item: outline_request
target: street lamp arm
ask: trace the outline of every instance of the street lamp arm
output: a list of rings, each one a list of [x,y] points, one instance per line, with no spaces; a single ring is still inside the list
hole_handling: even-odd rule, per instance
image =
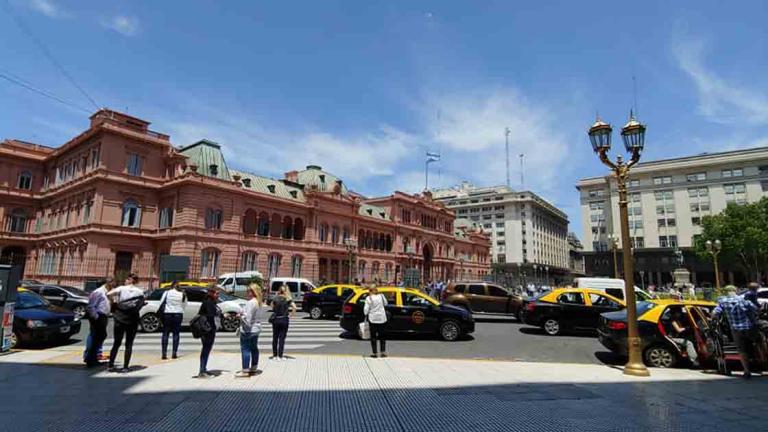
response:
[[[640,156],[640,151],[639,149],[635,149],[632,151],[632,155],[630,160],[627,165],[627,169],[631,168],[633,166],[637,163],[639,162],[641,155]]]
[[[610,160],[607,154],[607,149],[599,149],[598,152],[599,157],[602,162],[613,170],[616,170],[617,166]]]

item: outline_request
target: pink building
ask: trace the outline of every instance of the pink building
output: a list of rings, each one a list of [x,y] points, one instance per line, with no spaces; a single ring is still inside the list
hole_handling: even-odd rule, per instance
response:
[[[355,279],[388,283],[401,279],[404,268],[420,267],[424,279],[480,278],[489,272],[489,238],[473,228],[454,226],[455,213],[433,199],[428,193],[413,195],[397,192],[385,197],[366,198],[350,191],[342,180],[316,166],[286,173],[283,179],[274,179],[228,168],[218,143],[203,140],[182,148],[172,146],[169,136],[149,130],[147,121],[103,108],[90,117],[90,127],[57,149],[8,138],[0,144],[0,262],[24,263],[26,278],[81,285],[84,280],[133,270],[151,281],[157,280],[160,257],[164,254],[190,256],[192,278],[211,279],[224,272],[259,270],[266,276],[302,276],[319,282]]]

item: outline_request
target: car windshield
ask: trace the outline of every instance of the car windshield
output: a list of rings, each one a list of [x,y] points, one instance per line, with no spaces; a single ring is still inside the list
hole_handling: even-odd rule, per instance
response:
[[[241,298],[237,297],[226,292],[220,289],[218,290],[219,296],[219,300],[223,302],[225,301],[242,300]]]
[[[75,296],[86,297],[89,295],[87,292],[78,288],[70,286],[65,286],[59,285],[59,287],[68,293]]]
[[[17,296],[15,308],[18,309],[26,309],[35,308],[46,307],[50,306],[50,303],[42,297],[34,293],[27,291],[20,291]]]
[[[219,278],[216,283],[218,285],[223,285],[224,283],[228,278]]]

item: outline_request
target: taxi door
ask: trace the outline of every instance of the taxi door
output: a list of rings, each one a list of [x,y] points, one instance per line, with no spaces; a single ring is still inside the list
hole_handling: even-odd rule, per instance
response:
[[[392,321],[390,325],[390,330],[394,332],[404,332],[429,333],[437,331],[439,309],[436,305],[420,294],[402,291],[399,294],[398,304],[390,309],[392,314]]]
[[[603,313],[621,310],[624,307],[614,299],[606,295],[600,294],[601,293],[588,292],[588,298],[590,302],[588,321],[586,326],[595,329],[599,326],[600,316]]]

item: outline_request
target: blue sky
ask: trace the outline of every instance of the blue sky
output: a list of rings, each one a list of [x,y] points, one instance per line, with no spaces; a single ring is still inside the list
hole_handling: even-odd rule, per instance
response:
[[[154,130],[171,134],[174,145],[184,145],[205,137],[222,143],[230,165],[274,177],[313,162],[344,178],[351,188],[368,195],[386,194],[396,189],[414,193],[424,187],[424,152],[442,151],[443,162],[432,165],[430,186],[451,186],[465,179],[479,185],[504,184],[504,127],[511,128],[512,187],[520,187],[519,154],[525,153],[525,185],[564,209],[571,217],[571,230],[580,232],[576,180],[606,172],[590,150],[585,132],[597,111],[618,130],[633,105],[632,76],[636,76],[638,118],[649,125],[644,160],[768,144],[768,85],[765,81],[768,2],[739,2],[739,7],[727,7],[721,2],[615,2],[374,1],[240,2],[8,0],[0,12],[0,73],[23,80],[86,110],[60,104],[0,79],[0,137],[19,138],[57,147],[87,127],[87,116],[94,106],[60,72],[10,15],[9,10],[29,29],[100,106],[107,106],[152,121]]]

